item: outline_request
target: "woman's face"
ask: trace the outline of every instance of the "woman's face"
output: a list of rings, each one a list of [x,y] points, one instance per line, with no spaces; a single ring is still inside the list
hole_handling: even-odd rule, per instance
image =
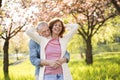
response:
[[[59,35],[62,30],[62,25],[60,21],[56,22],[53,26],[52,30],[52,34],[54,34]]]

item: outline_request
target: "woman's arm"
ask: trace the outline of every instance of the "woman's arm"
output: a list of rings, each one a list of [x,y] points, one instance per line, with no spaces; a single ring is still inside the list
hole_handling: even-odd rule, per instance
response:
[[[35,29],[36,28],[34,28],[30,27],[32,28],[28,28],[25,32],[30,38],[40,44],[42,36],[39,35]]]
[[[67,28],[70,28],[68,32],[67,31],[67,35],[66,33],[64,37],[65,37],[69,39],[74,35],[78,28],[78,24],[68,24],[64,26]]]

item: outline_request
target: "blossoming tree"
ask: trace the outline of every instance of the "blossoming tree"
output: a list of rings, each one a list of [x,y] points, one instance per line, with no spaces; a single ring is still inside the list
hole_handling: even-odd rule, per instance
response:
[[[42,1],[36,0],[2,0],[2,4],[1,9],[2,13],[0,15],[0,39],[2,39],[6,42],[4,42],[3,50],[4,52],[3,65],[4,63],[3,67],[5,79],[8,80],[9,78],[9,74],[8,76],[9,72],[9,43],[10,39],[14,37],[18,32],[23,31],[27,28],[26,27],[32,26],[36,26],[37,22],[40,21],[48,21],[54,17],[58,17],[64,14],[60,13],[59,14],[60,9],[58,5],[56,4],[59,4],[59,1],[54,1],[56,2],[51,1],[47,2],[49,1],[46,2],[46,0],[40,0]]]

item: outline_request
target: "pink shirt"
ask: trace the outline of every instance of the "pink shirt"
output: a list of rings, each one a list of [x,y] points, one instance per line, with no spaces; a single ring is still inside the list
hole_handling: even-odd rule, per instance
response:
[[[61,49],[59,41],[59,38],[55,38],[57,39],[51,39],[48,43],[45,49],[46,57],[47,60],[56,60],[60,59],[61,53]],[[49,66],[46,66],[45,69],[45,74],[62,74],[62,66],[56,69],[53,68]]]

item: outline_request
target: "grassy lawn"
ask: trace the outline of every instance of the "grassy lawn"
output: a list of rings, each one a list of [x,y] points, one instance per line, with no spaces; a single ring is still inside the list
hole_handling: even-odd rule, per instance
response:
[[[14,65],[10,65],[9,69],[9,73],[11,80],[34,80],[34,69],[35,69],[33,65],[32,66],[29,60],[30,59],[28,59],[23,62],[19,64]],[[3,72],[2,67],[4,66],[0,65],[0,72],[1,70],[0,75],[0,80],[5,80],[3,79],[4,75],[3,77]]]
[[[102,54],[98,54],[94,55],[94,64],[92,65],[88,65],[90,66],[86,65],[87,64],[83,61],[85,60],[77,61],[71,61],[69,65],[73,76],[74,80],[120,80],[120,53],[106,53]]]
[[[69,64],[70,69],[73,77],[73,80],[120,80],[120,53],[115,53],[116,52],[112,53],[107,53],[95,54],[94,57],[94,61],[93,65],[86,65],[85,61],[83,60],[85,59],[79,59],[78,55],[77,54],[73,55],[71,54],[72,59],[71,60]],[[28,59],[23,62],[19,64],[15,65],[11,65],[9,68],[10,72],[9,72],[11,80],[34,80],[34,65],[33,67],[29,61],[29,59]],[[0,62],[0,80],[4,80],[3,78],[3,74],[2,67],[3,65],[1,60]],[[76,55],[76,59],[75,57]]]

